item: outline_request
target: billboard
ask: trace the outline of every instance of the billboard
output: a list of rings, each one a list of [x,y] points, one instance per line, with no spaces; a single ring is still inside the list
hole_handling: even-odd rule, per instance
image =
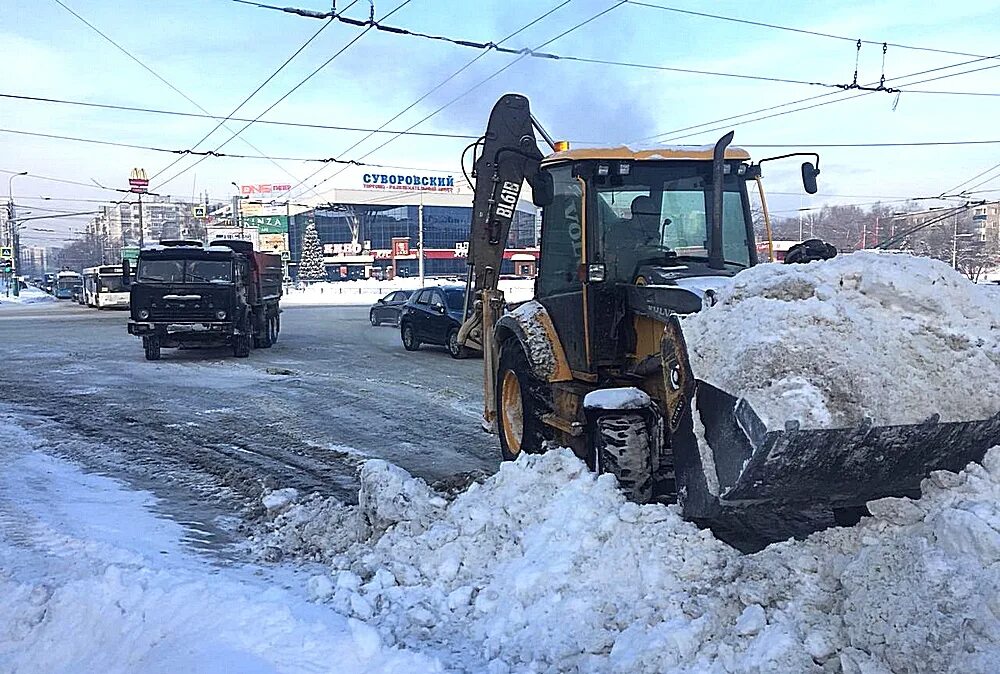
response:
[[[287,234],[275,233],[259,233],[259,250],[263,252],[274,252],[272,251],[284,252],[288,250],[288,243]]]
[[[260,234],[283,234],[288,232],[288,218],[284,215],[260,215],[256,216],[245,216],[244,221],[246,226],[256,227]]]

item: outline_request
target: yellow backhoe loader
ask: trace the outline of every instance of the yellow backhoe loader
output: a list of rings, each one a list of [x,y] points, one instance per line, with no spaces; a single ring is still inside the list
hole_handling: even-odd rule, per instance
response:
[[[776,430],[765,425],[746,401],[697,379],[688,362],[680,317],[712,304],[715,291],[742,270],[758,263],[748,192],[750,182],[760,188],[761,167],[743,150],[730,146],[732,131],[712,146],[639,149],[624,147],[573,149],[553,141],[532,116],[526,97],[509,93],[494,106],[485,135],[473,145],[475,192],[470,237],[466,317],[459,341],[483,352],[485,393],[484,427],[498,433],[503,460],[512,460],[523,452],[542,452],[547,442],[569,447],[596,471],[613,473],[631,500],[677,499],[688,518],[712,520],[749,505],[811,508],[819,505],[850,514],[873,498],[918,493],[920,480],[934,469],[961,469],[1000,441],[1000,416],[972,422],[937,423],[930,412],[924,425],[800,430],[793,421]],[[508,311],[497,285],[512,217],[525,180],[542,212],[540,256],[534,299]],[[829,257],[837,252],[819,241],[792,250],[788,257],[801,262]],[[819,156],[795,152],[814,158],[801,166],[805,190],[815,193]],[[536,129],[553,151],[544,157],[537,146]]]

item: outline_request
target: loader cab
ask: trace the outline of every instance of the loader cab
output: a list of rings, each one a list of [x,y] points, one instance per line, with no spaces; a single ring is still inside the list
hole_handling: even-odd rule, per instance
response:
[[[630,309],[638,286],[647,286],[645,296],[692,276],[707,279],[730,276],[758,262],[747,190],[749,155],[739,148],[729,148],[724,156],[721,263],[710,264],[713,185],[712,148],[661,148],[645,151],[618,148],[601,150],[587,149],[559,152],[545,159],[541,167],[552,180],[552,199],[543,207],[539,266],[535,296],[548,309],[575,377],[596,382],[604,370],[618,368],[633,349],[636,337]],[[655,293],[662,299],[660,310],[688,313],[702,306],[696,296],[677,287]]]

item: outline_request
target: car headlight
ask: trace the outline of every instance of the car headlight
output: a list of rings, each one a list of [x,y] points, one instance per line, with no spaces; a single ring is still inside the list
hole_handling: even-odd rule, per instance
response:
[[[227,314],[225,310],[220,310],[216,312],[216,317],[220,320],[221,320],[225,319]]]
[[[143,320],[149,318],[149,311],[145,309],[141,309],[138,313],[138,317]]]

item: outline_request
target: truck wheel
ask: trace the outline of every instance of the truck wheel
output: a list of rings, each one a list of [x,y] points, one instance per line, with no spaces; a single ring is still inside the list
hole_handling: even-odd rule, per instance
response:
[[[161,345],[158,337],[154,335],[142,337],[143,346],[146,359],[151,361],[160,359],[161,353]]]
[[[233,336],[233,352],[235,357],[240,358],[245,358],[249,356],[252,347],[251,336],[249,333],[245,332],[241,334]]]
[[[458,328],[454,328],[448,333],[447,344],[447,348],[450,356],[455,359],[465,359],[470,355],[469,350],[464,346],[459,344],[458,339]]]
[[[514,460],[522,453],[542,453],[547,429],[541,419],[548,410],[545,393],[546,384],[538,380],[532,371],[524,351],[516,341],[510,340],[502,346],[497,376],[495,393],[496,413],[502,460]]]
[[[271,340],[273,344],[277,342],[280,331],[280,314],[275,314],[272,318],[273,335]]]
[[[593,436],[595,455],[595,466],[598,473],[610,473],[615,475],[621,490],[629,501],[637,503],[646,503],[652,499],[653,478],[652,469],[652,450],[645,420],[640,414],[613,414],[599,417],[596,421]]]
[[[408,322],[401,327],[401,338],[404,348],[408,351],[417,351],[420,347],[420,342],[416,337],[413,327]]]
[[[263,326],[262,334],[257,341],[257,346],[260,348],[269,348],[273,345],[272,336],[272,327],[273,317],[269,316],[265,318]]]

